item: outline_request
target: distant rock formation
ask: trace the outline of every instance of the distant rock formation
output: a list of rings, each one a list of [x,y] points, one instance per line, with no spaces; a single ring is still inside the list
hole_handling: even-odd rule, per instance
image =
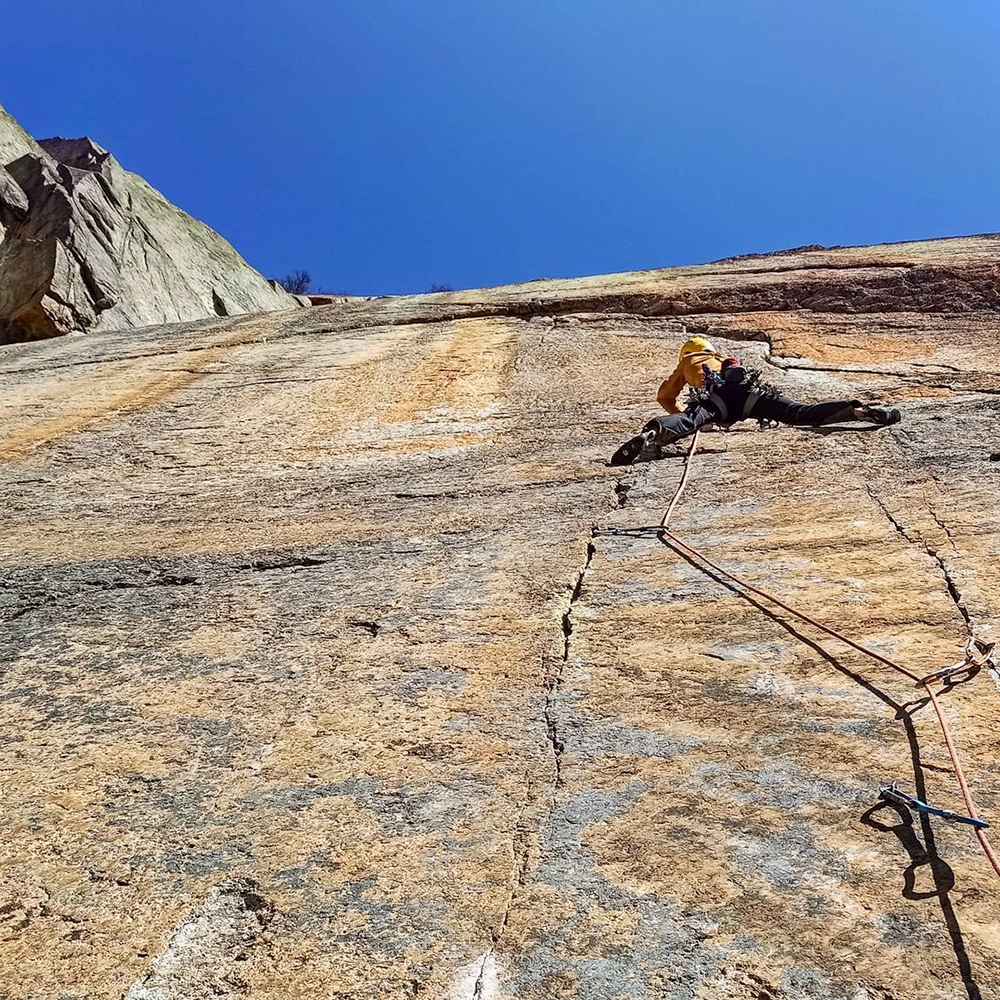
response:
[[[21,341],[73,333],[142,326],[245,313],[269,312],[297,307],[296,299],[271,285],[213,230],[173,205],[137,175],[125,170],[107,151],[89,139],[54,138],[35,142],[0,106],[0,342]]]

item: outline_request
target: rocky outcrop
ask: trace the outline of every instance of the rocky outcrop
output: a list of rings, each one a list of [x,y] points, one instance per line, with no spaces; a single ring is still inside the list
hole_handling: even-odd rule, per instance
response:
[[[42,155],[42,150],[26,132],[0,106],[0,252],[2,252],[3,240],[7,228],[24,219],[28,209],[27,197],[7,170],[4,165],[26,155]]]
[[[0,106],[0,162],[7,163],[24,155],[32,153],[37,154],[41,151],[35,140]]]
[[[202,223],[178,209],[136,175],[123,169],[108,152],[89,139],[50,139],[35,143],[0,107],[0,341],[16,341],[51,337],[74,332],[89,332],[294,308],[296,300],[272,286],[246,263],[225,240]]]
[[[804,252],[699,267],[371,301],[2,347],[4,421],[0,429],[0,723],[5,825],[0,870],[0,992],[18,999],[296,997],[456,1000],[995,1000],[1000,974],[999,886],[970,831],[880,800],[879,788],[893,781],[939,806],[963,810],[936,721],[911,684],[725,582],[655,538],[609,533],[608,528],[657,524],[680,476],[683,448],[631,469],[609,469],[605,457],[648,416],[687,329],[695,325],[795,397],[884,399],[904,411],[898,426],[760,430],[754,424],[704,436],[673,528],[721,564],[923,675],[958,660],[970,630],[998,637],[1000,331],[984,277],[997,265],[997,240],[988,238]],[[985,818],[1000,826],[998,679],[986,669],[940,695]],[[934,271],[933,297],[894,279],[901,272]]]

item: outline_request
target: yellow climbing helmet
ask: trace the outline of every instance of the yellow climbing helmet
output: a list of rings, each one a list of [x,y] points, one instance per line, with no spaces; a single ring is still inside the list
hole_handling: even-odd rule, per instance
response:
[[[683,358],[689,354],[701,352],[708,352],[715,353],[713,347],[709,341],[703,337],[697,336],[688,340],[682,347],[680,351],[680,357]]]

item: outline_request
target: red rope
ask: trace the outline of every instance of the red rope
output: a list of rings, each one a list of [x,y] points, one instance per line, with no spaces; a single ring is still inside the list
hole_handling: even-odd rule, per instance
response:
[[[951,732],[930,680],[926,680],[892,660],[865,646],[848,638],[831,627],[792,607],[778,598],[764,591],[718,565],[696,548],[683,542],[667,527],[687,483],[692,460],[698,441],[698,433],[696,430],[686,459],[683,474],[673,497],[660,523],[665,536],[679,549],[693,556],[722,576],[750,592],[776,605],[795,617],[905,676],[925,688],[936,713],[952,763],[954,773],[966,805],[968,816],[979,820],[979,814],[971,794],[953,741]],[[1000,877],[1000,863],[983,829],[977,827],[975,832],[987,858],[996,873]]]

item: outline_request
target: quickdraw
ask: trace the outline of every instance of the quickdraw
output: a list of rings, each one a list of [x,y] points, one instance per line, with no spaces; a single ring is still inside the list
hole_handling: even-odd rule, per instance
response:
[[[664,525],[648,525],[635,527],[617,526],[607,526],[603,528],[596,527],[592,528],[592,537],[609,536],[634,537],[638,538],[647,537],[656,537],[664,532]]]
[[[989,822],[980,818],[958,814],[953,811],[932,806],[925,802],[901,791],[894,781],[888,786],[882,787],[879,794],[881,798],[892,803],[913,809],[919,812],[938,817],[950,822],[970,825],[978,829],[985,829],[989,827]]]
[[[973,636],[968,640],[965,650],[964,659],[951,666],[931,673],[917,682],[916,686],[920,687],[932,682],[954,683],[959,680],[967,680],[984,667],[997,670],[997,654],[995,648],[996,644],[986,642]]]

